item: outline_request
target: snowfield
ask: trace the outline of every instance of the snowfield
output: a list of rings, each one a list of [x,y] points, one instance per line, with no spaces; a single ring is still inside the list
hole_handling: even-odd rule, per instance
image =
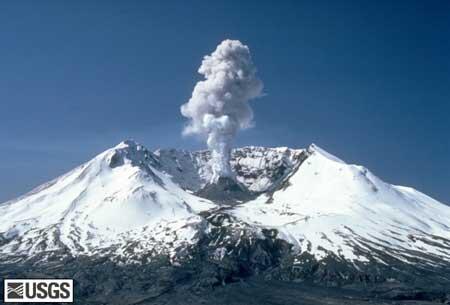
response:
[[[246,202],[218,203],[195,195],[211,178],[210,153],[206,151],[192,152],[176,150],[160,150],[152,152],[132,141],[124,141],[77,168],[19,198],[0,205],[0,254],[4,256],[13,255],[31,256],[53,251],[62,251],[67,255],[96,254],[122,258],[128,263],[148,253],[164,253],[173,257],[184,248],[194,245],[215,226],[205,220],[205,213],[212,215],[217,212],[226,213],[234,220],[233,226],[250,228],[260,237],[263,229],[277,229],[277,237],[288,242],[297,253],[311,253],[318,261],[330,256],[354,263],[376,262],[388,265],[390,258],[406,263],[428,266],[450,263],[450,208],[411,188],[386,184],[364,167],[348,164],[314,145],[306,149],[246,147],[233,150],[231,163],[237,181],[250,192],[253,198]],[[215,251],[221,256],[224,249]]]
[[[158,228],[162,226],[172,230],[178,229],[178,225],[173,225],[180,222],[188,224],[195,218],[199,223],[203,220],[196,213],[215,207],[214,203],[204,199],[196,197],[180,188],[170,178],[150,165],[154,161],[152,154],[143,147],[131,141],[127,141],[99,155],[92,160],[47,184],[40,187],[22,198],[0,205],[0,230],[6,238],[14,240],[1,248],[1,253],[16,253],[23,252],[31,254],[41,251],[55,250],[61,247],[68,247],[72,253],[91,253],[111,245],[123,243],[123,237],[128,235],[135,239],[141,234],[145,237],[148,228]],[[189,232],[183,235],[192,236]]]
[[[236,207],[231,214],[256,226],[276,228],[283,234],[284,238],[303,251],[308,251],[321,259],[331,252],[346,259],[368,261],[364,254],[373,255],[365,245],[368,241],[372,247],[398,252],[401,259],[408,260],[405,250],[427,253],[431,258],[450,260],[450,253],[448,249],[450,237],[450,208],[413,189],[388,184],[382,181],[362,166],[349,165],[313,145],[310,148],[311,154],[280,189],[270,194],[263,194],[256,199]],[[435,243],[436,235],[448,240],[443,244]],[[357,254],[354,250],[355,245],[368,251]]]

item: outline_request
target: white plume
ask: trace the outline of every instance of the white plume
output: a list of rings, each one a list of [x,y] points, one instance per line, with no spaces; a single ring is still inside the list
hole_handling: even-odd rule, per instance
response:
[[[207,144],[212,153],[213,182],[220,177],[233,177],[229,161],[232,143],[238,131],[252,126],[253,112],[248,103],[250,99],[260,96],[262,92],[263,84],[256,76],[256,69],[252,61],[249,48],[237,40],[223,40],[212,54],[205,56],[198,71],[205,79],[197,83],[190,99],[187,103],[181,106],[181,114],[191,120],[182,132],[186,135],[198,134],[207,136]]]

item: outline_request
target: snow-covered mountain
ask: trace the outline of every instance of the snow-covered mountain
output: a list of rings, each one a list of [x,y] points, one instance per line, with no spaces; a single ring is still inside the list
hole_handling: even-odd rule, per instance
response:
[[[263,269],[288,257],[290,272],[303,274],[313,261],[318,264],[344,263],[356,272],[370,265],[383,266],[411,266],[421,270],[448,269],[450,265],[450,208],[411,188],[386,184],[364,167],[348,164],[314,145],[306,149],[246,147],[233,150],[231,163],[238,183],[248,195],[246,201],[233,199],[217,202],[204,197],[202,190],[211,179],[210,155],[208,151],[191,152],[178,150],[159,150],[152,152],[132,141],[125,141],[69,172],[19,198],[0,205],[0,253],[3,259],[25,260],[38,256],[43,260],[53,257],[104,256],[124,263],[147,262],[156,256],[167,255],[174,265],[194,257],[192,253],[205,248],[211,260],[222,261],[243,253],[257,253],[245,259],[251,263],[251,270]],[[450,282],[448,273],[439,276]]]
[[[0,205],[0,231],[4,242],[0,250],[2,254],[21,254],[32,255],[40,252],[65,249],[72,254],[93,254],[111,247],[122,249],[132,242],[142,241],[146,247],[153,249],[156,245],[148,240],[150,234],[161,247],[174,242],[184,242],[192,239],[204,222],[198,213],[215,207],[215,203],[194,196],[173,182],[168,175],[158,170],[159,164],[154,155],[142,146],[132,141],[126,141],[104,152],[88,162],[19,198]],[[164,230],[170,230],[173,236],[166,235]],[[139,243],[138,248],[145,246]]]
[[[450,208],[411,188],[387,184],[374,175],[367,169],[361,166],[349,165],[312,144],[309,150],[310,155],[282,186],[274,192],[263,194],[254,200],[235,207],[231,213],[236,217],[248,223],[256,226],[277,228],[281,237],[290,242],[301,252],[308,252],[320,259],[325,257],[331,253],[346,260],[365,262],[373,260],[388,265],[387,259],[395,259],[409,263],[436,264],[444,260],[450,263]]]

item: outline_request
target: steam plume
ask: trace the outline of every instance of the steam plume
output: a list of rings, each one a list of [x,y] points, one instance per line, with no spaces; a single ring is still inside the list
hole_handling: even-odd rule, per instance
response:
[[[234,177],[230,164],[230,155],[232,143],[238,131],[252,126],[253,112],[248,103],[250,99],[260,96],[262,92],[263,84],[256,76],[256,69],[252,61],[249,48],[237,40],[223,40],[212,54],[205,56],[198,71],[205,79],[197,83],[188,102],[181,106],[181,114],[190,119],[182,134],[187,135],[198,134],[207,136],[207,144],[212,153],[213,182],[220,177]]]

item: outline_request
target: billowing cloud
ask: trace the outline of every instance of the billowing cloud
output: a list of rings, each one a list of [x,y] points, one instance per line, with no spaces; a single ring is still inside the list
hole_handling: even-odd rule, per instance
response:
[[[256,77],[256,69],[252,61],[249,48],[237,40],[223,40],[212,54],[205,56],[198,71],[205,79],[197,83],[190,99],[187,103],[181,106],[181,114],[190,119],[183,132],[185,135],[198,134],[207,136],[207,144],[212,154],[213,180],[223,177],[233,177],[229,161],[232,144],[236,135],[239,130],[251,127],[253,122],[253,113],[248,101],[261,95],[263,87],[261,80]]]

